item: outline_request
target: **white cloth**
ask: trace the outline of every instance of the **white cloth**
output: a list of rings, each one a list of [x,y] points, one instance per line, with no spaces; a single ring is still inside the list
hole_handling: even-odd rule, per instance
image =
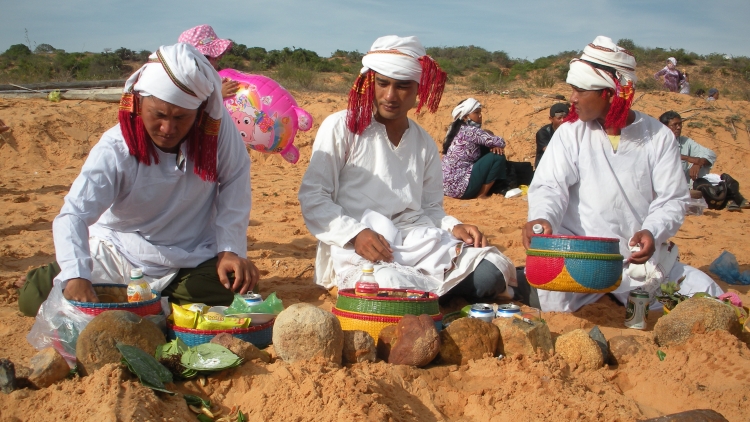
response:
[[[212,119],[218,119],[222,118],[223,102],[221,91],[221,79],[216,71],[204,55],[191,45],[183,43],[178,43],[171,46],[162,46],[154,53],[149,56],[149,60],[160,60],[156,62],[148,62],[127,79],[124,90],[127,94],[132,90],[139,93],[143,96],[154,96],[162,100],[187,109],[196,109],[206,100],[206,111]],[[175,78],[184,87],[180,88],[171,78]],[[169,74],[164,68],[169,67]]]
[[[627,259],[630,255],[628,239],[639,230],[646,229],[653,234],[656,245],[661,245],[677,232],[682,223],[689,198],[688,191],[682,175],[679,155],[674,136],[668,128],[656,120],[640,112],[635,112],[635,122],[623,128],[618,151],[614,152],[606,133],[597,121],[568,123],[561,125],[555,133],[541,161],[528,192],[529,202],[528,220],[545,219],[551,223],[554,234],[619,238],[620,253]],[[544,311],[574,311],[584,304],[597,299],[602,295],[561,294],[540,290],[538,294]],[[624,273],[618,293],[626,292],[642,285],[642,281],[634,280]],[[690,290],[692,274],[683,284]]]
[[[616,45],[610,38],[603,36],[598,36],[593,42],[586,46],[580,59],[573,59],[570,63],[570,68],[566,80],[568,84],[587,90],[597,90],[616,87],[615,81],[610,74],[594,67],[586,61],[591,62],[614,68],[617,72],[616,76],[619,80],[621,85],[626,85],[627,81],[637,82],[637,78],[635,73],[636,63],[634,56],[626,50]]]
[[[54,220],[53,229],[57,261],[62,271],[55,280],[59,282],[78,277],[97,282],[92,276],[92,260],[89,247],[89,236],[94,236],[112,243],[133,267],[142,268],[148,277],[163,277],[175,269],[194,267],[226,250],[245,258],[247,253],[246,231],[248,226],[251,194],[249,175],[250,163],[244,144],[225,110],[218,138],[217,164],[218,182],[206,182],[193,172],[193,161],[186,158],[181,169],[177,164],[178,154],[170,154],[157,149],[159,164],[143,165],[130,155],[119,125],[107,131],[93,148],[65,199],[61,212]],[[181,156],[187,157],[185,143],[181,147]]]
[[[421,127],[411,120],[398,146],[394,146],[389,140],[384,126],[373,119],[361,136],[354,135],[346,127],[346,110],[327,117],[318,130],[310,163],[300,185],[299,198],[305,223],[312,234],[319,240],[315,268],[315,282],[327,288],[335,287],[337,282],[331,252],[332,245],[346,250],[348,241],[368,226],[361,221],[368,209],[386,217],[403,236],[416,228],[438,228],[448,232],[460,221],[444,213],[441,163],[435,142]],[[464,278],[474,270],[481,260],[476,257],[484,256],[499,268],[510,286],[515,284],[515,270],[509,259],[484,248],[464,248],[465,254],[461,255],[449,277]]]
[[[473,98],[468,98],[455,107],[452,112],[452,117],[454,121],[460,119],[462,119],[469,114],[470,114],[481,107],[481,103]]]
[[[674,57],[670,57],[666,60],[674,66],[676,67],[677,66],[677,62],[675,58]]]
[[[367,54],[363,56],[362,61],[363,67],[359,73],[366,73],[369,69],[387,77],[399,80],[412,80],[420,83],[422,71],[422,66],[418,59],[427,53],[418,38],[414,36],[404,37],[389,35],[377,39],[372,45]],[[393,50],[397,51],[402,54],[387,53],[383,51],[391,51]]]

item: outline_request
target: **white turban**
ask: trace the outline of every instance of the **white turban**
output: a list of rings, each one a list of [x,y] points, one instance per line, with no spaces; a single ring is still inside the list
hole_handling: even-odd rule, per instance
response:
[[[221,119],[223,111],[223,99],[221,95],[221,79],[204,55],[191,45],[183,43],[178,43],[171,46],[162,46],[149,57],[149,62],[131,76],[127,81],[124,88],[125,94],[134,91],[143,96],[154,96],[169,103],[188,109],[197,109],[205,101],[207,101],[205,112],[212,118],[217,120]]]
[[[372,70],[387,77],[399,80],[412,80],[419,83],[422,72],[422,66],[418,59],[426,55],[426,51],[417,37],[413,36],[405,37],[400,37],[393,35],[379,37],[373,44],[368,52],[362,59],[363,68],[359,72],[365,74],[368,70]]]
[[[677,62],[675,58],[674,57],[670,57],[666,60],[671,63],[672,63],[673,66],[677,66]]]
[[[473,98],[468,98],[455,107],[452,112],[452,116],[454,121],[460,119],[462,119],[469,114],[470,114],[481,107],[481,103]]]
[[[621,85],[626,85],[628,81],[637,82],[635,71],[636,63],[634,56],[628,51],[618,46],[608,37],[598,36],[594,41],[586,46],[580,59],[573,59],[570,63],[570,68],[566,81],[569,84],[585,90],[597,90],[616,87],[614,79],[609,73],[595,67],[592,63],[613,68]]]

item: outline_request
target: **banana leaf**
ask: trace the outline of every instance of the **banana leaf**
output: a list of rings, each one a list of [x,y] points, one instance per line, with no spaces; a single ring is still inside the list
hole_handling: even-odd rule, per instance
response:
[[[191,348],[182,355],[181,362],[184,367],[197,371],[204,372],[215,372],[220,371],[238,366],[242,363],[242,359],[221,345],[210,343],[205,343]]]
[[[172,382],[173,380],[171,372],[157,361],[154,357],[136,347],[119,343],[116,346],[123,356],[122,360],[127,366],[130,371],[137,376],[143,385],[154,390],[164,392],[170,394],[176,394],[166,389],[165,382]]]
[[[157,346],[155,354],[156,359],[165,358],[175,354],[180,355],[190,349],[181,339],[177,338],[165,344]]]

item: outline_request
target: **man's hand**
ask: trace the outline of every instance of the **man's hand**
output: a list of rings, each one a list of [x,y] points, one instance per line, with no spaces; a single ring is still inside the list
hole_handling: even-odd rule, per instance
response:
[[[256,266],[252,262],[237,255],[231,252],[222,252],[218,254],[217,270],[220,281],[226,288],[240,294],[244,294],[253,289],[259,280],[259,272]],[[235,278],[233,284],[230,284],[229,273],[234,273]]]
[[[708,160],[707,160],[703,158],[699,158],[694,161],[692,166],[689,169],[689,175],[692,180],[696,180],[698,178],[700,169],[708,163]]]
[[[235,95],[239,87],[239,82],[235,81],[228,78],[222,78],[222,98],[230,97]]]
[[[384,261],[385,262],[392,262],[393,260],[392,250],[387,240],[381,235],[370,229],[364,229],[355,236],[350,242],[354,245],[355,251],[358,255],[372,262]]]
[[[628,263],[639,264],[643,264],[651,258],[655,251],[655,241],[651,232],[647,230],[642,230],[635,233],[630,241],[629,246],[640,245],[640,251],[634,252],[631,255],[628,259]]]
[[[75,278],[69,280],[63,292],[65,299],[81,302],[98,303],[99,300],[93,288],[92,284],[89,280],[81,278]]]
[[[473,225],[462,224],[458,224],[453,227],[452,232],[453,236],[461,240],[465,243],[471,245],[475,247],[486,247],[488,244],[487,240],[477,227]]]
[[[500,147],[494,147],[490,148],[490,150],[491,152],[499,155],[504,155],[504,148]]]
[[[552,234],[552,229],[551,225],[547,220],[543,219],[539,219],[527,222],[524,228],[522,233],[523,239],[523,244],[525,249],[529,249],[530,245],[530,238],[534,235],[533,228],[534,225],[539,224],[543,227],[544,231],[543,234]]]

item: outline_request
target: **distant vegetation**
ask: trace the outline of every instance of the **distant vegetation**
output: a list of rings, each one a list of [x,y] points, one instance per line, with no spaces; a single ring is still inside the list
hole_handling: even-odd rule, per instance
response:
[[[578,51],[567,51],[534,60],[512,58],[504,51],[491,51],[475,46],[431,47],[426,50],[449,75],[449,82],[461,84],[479,92],[496,92],[508,89],[511,84],[520,82],[531,88],[548,88],[565,79],[569,60],[579,55]],[[220,62],[220,68],[234,68],[242,71],[267,74],[290,89],[346,92],[359,71],[362,52],[337,50],[329,57],[322,57],[313,51],[295,47],[273,50],[236,43]],[[26,44],[15,44],[0,55],[0,83],[29,83],[47,81],[95,80],[124,78],[145,62],[150,52],[145,50],[138,52],[124,48],[97,53],[69,53],[47,44],[39,44],[33,51]],[[729,57],[719,53],[700,55],[680,49],[647,48],[638,46],[630,39],[621,39],[617,43],[633,52],[641,69],[659,69],[668,57],[676,57],[680,69],[691,67],[690,78],[692,90],[711,88],[707,82],[715,79],[732,80],[736,89],[725,88],[721,93],[731,97],[750,100],[750,57]],[[650,76],[651,70],[642,70],[638,87],[642,91],[662,89],[661,84]]]

